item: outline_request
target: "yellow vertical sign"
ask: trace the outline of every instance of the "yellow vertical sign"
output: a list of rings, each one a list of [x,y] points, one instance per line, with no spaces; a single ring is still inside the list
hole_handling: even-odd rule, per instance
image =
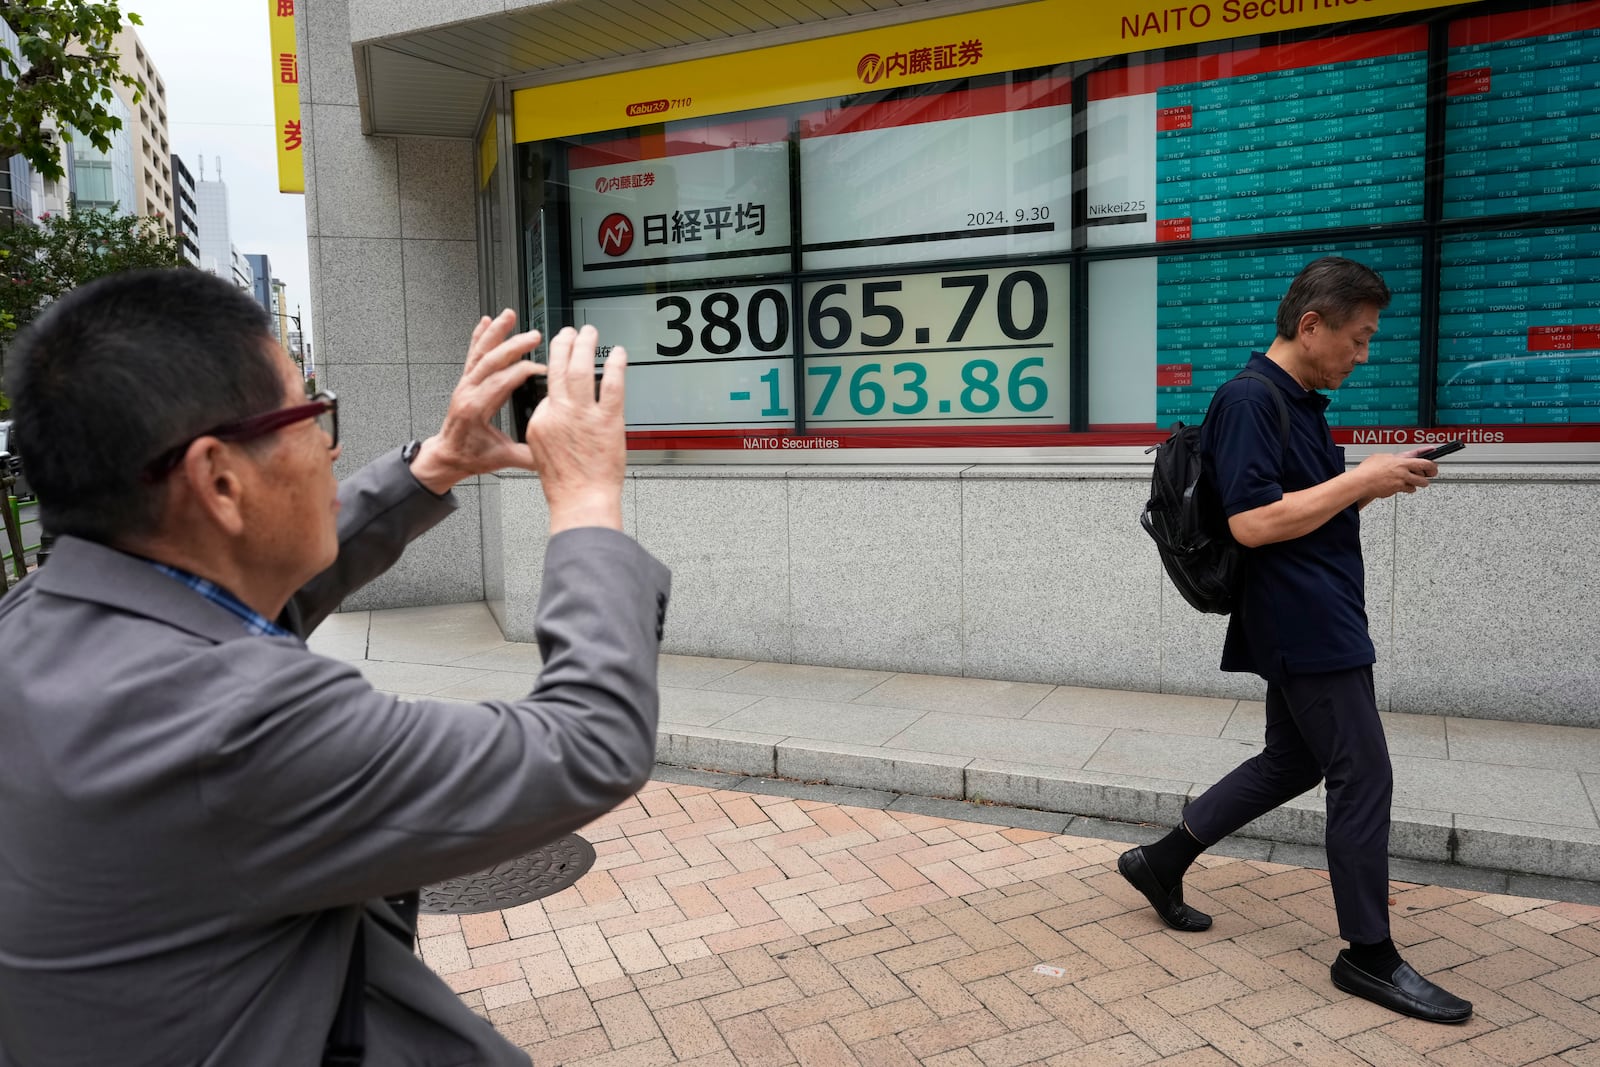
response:
[[[304,193],[303,139],[299,91],[300,74],[295,27],[295,8],[297,0],[266,0],[269,16],[275,120],[274,131],[277,153],[280,191],[288,193]]]

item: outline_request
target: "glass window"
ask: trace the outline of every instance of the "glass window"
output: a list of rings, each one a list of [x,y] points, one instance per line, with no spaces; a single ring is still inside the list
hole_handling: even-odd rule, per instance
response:
[[[792,238],[789,204],[788,120],[780,116],[671,124],[664,130],[573,145],[567,153],[573,286],[580,289],[724,276],[747,276],[789,269]]]
[[[1213,391],[1274,339],[1276,308],[1296,272],[1322,254],[1342,254],[1376,268],[1394,293],[1366,364],[1330,395],[1329,419],[1341,444],[1425,442],[1455,427],[1490,442],[1600,439],[1600,192],[1600,0],[1490,0],[1188,45],[887,89],[858,67],[862,91],[789,103],[773,89],[750,110],[698,116],[691,93],[592,111],[648,124],[555,138],[519,146],[518,194],[527,309],[557,321],[591,322],[630,352],[629,445],[646,450],[1149,444],[1175,421],[1198,422]],[[686,61],[685,84],[710,85],[732,56]],[[570,100],[610,82],[559,86]]]
[[[804,268],[870,267],[956,257],[1003,256],[1067,250],[1071,234],[1071,81],[1060,75],[823,108],[801,116],[799,126]]]
[[[1600,65],[1600,4],[1586,4],[1501,13],[1461,20],[1450,25],[1445,136],[1444,214],[1448,218],[1474,218],[1499,214],[1570,210],[1600,206]]]
[[[1331,425],[1344,427],[1412,425],[1417,421],[1421,336],[1422,244],[1414,242],[1360,242],[1232,252],[1199,253],[1096,262],[1090,265],[1090,430],[1138,430],[1201,422],[1213,391],[1242,369],[1252,351],[1265,351],[1274,338],[1276,310],[1293,277],[1310,261],[1324,255],[1341,255],[1364,263],[1381,273],[1394,296],[1370,347],[1369,361],[1333,393],[1327,414]]]
[[[1600,423],[1600,225],[1457,235],[1443,241],[1439,319],[1438,422],[1442,425],[1496,425]]]
[[[1088,79],[1088,205],[1086,222],[1091,246],[1206,240],[1301,230],[1409,222],[1422,220],[1428,31],[1424,25],[1292,44],[1248,48],[1092,73]]]
[[[627,419],[635,447],[779,447],[799,429],[826,438],[821,447],[1014,441],[1068,429],[1069,267],[1064,261],[990,265],[1022,255],[1066,255],[1071,243],[1071,81],[1059,70],[923,86],[573,139],[565,148],[565,211],[573,318],[598,325],[604,341],[625,344],[631,356]]]

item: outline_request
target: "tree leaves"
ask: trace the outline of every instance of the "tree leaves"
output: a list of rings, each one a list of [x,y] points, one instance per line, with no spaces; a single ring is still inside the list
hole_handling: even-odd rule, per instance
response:
[[[143,25],[137,14],[120,12],[118,0],[0,0],[0,17],[17,36],[16,53],[0,44],[0,161],[20,153],[46,180],[59,180],[65,175],[55,142],[46,138],[40,128],[46,116],[54,116],[63,136],[68,125],[77,128],[101,151],[110,149],[109,133],[121,128],[121,121],[105,108],[111,99],[109,87],[120,84],[138,90],[138,80],[122,71],[114,40],[124,19],[135,25]]]
[[[186,266],[177,236],[167,234],[157,219],[72,208],[63,214],[41,216],[38,226],[21,225],[0,231],[0,321],[10,328],[0,328],[0,350],[6,345],[8,331],[20,328],[62,293],[96,278],[130,269]]]

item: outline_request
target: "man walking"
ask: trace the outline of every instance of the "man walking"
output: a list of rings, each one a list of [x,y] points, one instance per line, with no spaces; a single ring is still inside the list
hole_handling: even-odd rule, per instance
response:
[[[1235,539],[1248,549],[1242,593],[1228,626],[1221,669],[1256,673],[1267,681],[1265,748],[1187,805],[1181,825],[1159,842],[1123,853],[1118,868],[1174,930],[1209,929],[1211,918],[1182,902],[1182,875],[1202,851],[1244,825],[1326,780],[1326,846],[1340,935],[1349,943],[1330,969],[1336,987],[1410,1016],[1442,1023],[1465,1022],[1472,1005],[1423,978],[1401,959],[1389,935],[1388,864],[1392,771],[1373,688],[1374,647],[1368,634],[1358,513],[1367,503],[1427,486],[1438,468],[1413,454],[1375,454],[1347,472],[1342,448],[1334,446],[1324,412],[1330,400],[1316,390],[1334,390],[1363,362],[1391,293],[1376,271],[1350,260],[1331,256],[1313,261],[1295,278],[1278,309],[1276,337],[1266,353],[1253,355],[1246,367],[1271,381],[1239,377],[1222,386],[1201,429],[1201,456]],[[1289,433],[1285,443],[1275,388],[1288,408]]]
[[[0,601],[0,886],[0,1067],[64,1064],[236,1067],[527,1065],[528,1058],[470,1010],[413,954],[412,929],[384,898],[518,856],[588,822],[638,790],[654,764],[657,656],[670,576],[621,529],[624,353],[614,349],[595,398],[595,330],[564,330],[550,343],[549,394],[516,442],[492,422],[514,389],[545,367],[525,361],[539,334],[512,335],[512,313],[479,322],[440,433],[390,452],[337,486],[338,398],[306,397],[300,377],[251,297],[198,270],[114,274],[61,298],[14,343],[8,382],[45,519],[60,536],[54,559]],[[527,698],[469,706],[400,699],[375,691],[353,667],[309,653],[302,640],[347,594],[378,575],[456,506],[450,488],[465,478],[507,467],[536,470],[549,505],[550,535],[536,629],[545,667]]]

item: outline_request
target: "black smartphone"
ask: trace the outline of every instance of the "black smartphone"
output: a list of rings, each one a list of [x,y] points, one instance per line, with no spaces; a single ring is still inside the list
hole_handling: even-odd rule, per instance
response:
[[[548,394],[548,375],[540,374],[528,380],[529,391],[533,407]],[[598,401],[601,393],[602,372],[597,369],[594,375],[595,397]]]
[[[525,435],[527,422],[533,410],[548,393],[548,380],[545,374],[535,376],[514,391],[512,401],[513,416],[516,438],[520,440]],[[601,391],[602,371],[597,369],[594,374],[595,396],[598,401]]]
[[[1465,441],[1457,439],[1440,445],[1419,454],[1416,458],[1434,461],[1465,448]]]

